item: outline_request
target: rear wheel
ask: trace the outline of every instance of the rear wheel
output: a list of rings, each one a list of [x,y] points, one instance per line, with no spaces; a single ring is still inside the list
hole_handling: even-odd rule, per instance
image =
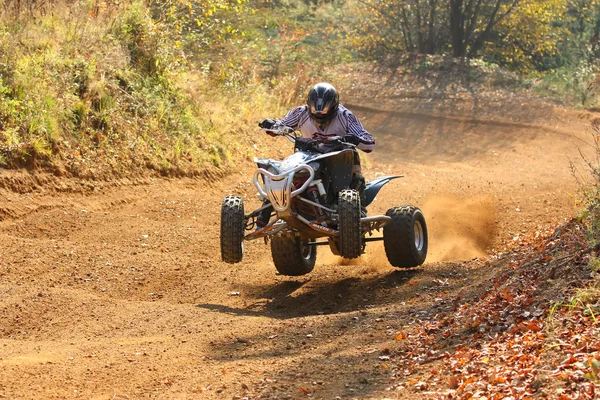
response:
[[[427,229],[424,217],[420,209],[412,206],[403,206],[389,209],[386,214],[393,220],[383,228],[384,244],[386,254],[390,264],[396,267],[407,268],[411,268],[423,264],[426,258],[428,245],[428,238]]]
[[[243,199],[237,196],[228,196],[223,200],[221,214],[221,231],[220,240],[222,261],[229,263],[237,263],[241,261],[243,257],[243,243],[245,223],[244,222],[244,208]]]
[[[311,272],[315,266],[317,250],[315,246],[308,246],[308,239],[301,239],[297,237],[282,237],[274,236],[271,241],[271,251],[274,264],[278,272],[283,275],[292,276],[300,276]]]
[[[338,206],[339,224],[338,248],[341,256],[348,259],[358,258],[362,253],[363,247],[362,243],[361,220],[361,206],[360,197],[358,191],[350,189],[346,189],[339,192]]]

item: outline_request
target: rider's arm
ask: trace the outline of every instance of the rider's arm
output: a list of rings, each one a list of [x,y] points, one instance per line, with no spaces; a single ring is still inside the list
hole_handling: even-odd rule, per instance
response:
[[[298,128],[303,121],[303,115],[305,118],[306,110],[306,106],[299,106],[289,111],[285,117],[281,120],[276,122],[278,126],[283,126],[290,127],[294,129],[298,129]]]
[[[347,134],[351,135],[358,139],[357,148],[366,152],[370,152],[374,149],[375,145],[375,141],[372,135],[368,132],[366,130],[355,115],[351,112],[349,110],[345,110],[345,114],[348,122],[347,129]]]
[[[259,123],[259,127],[263,128],[267,133],[273,136],[276,136],[278,131],[279,131],[284,127],[289,127],[295,130],[303,123],[305,116],[302,114],[306,114],[306,106],[300,106],[289,111],[285,117],[281,120],[266,119]]]

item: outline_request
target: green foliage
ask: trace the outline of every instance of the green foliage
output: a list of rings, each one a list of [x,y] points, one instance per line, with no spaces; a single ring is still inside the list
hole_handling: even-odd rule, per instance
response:
[[[600,0],[569,0],[567,11],[563,18],[555,23],[560,26],[568,33],[559,45],[560,52],[558,57],[549,61],[555,64],[551,66],[559,67],[565,65],[574,64],[574,60],[593,62],[593,60],[600,57]]]
[[[600,2],[596,0],[453,0],[448,1],[430,0],[366,0],[358,2],[355,8],[357,17],[352,19],[349,44],[358,50],[360,55],[369,59],[390,62],[394,65],[407,53],[431,54],[451,54],[457,57],[474,57],[479,56],[488,61],[524,73],[535,71],[543,72],[566,66],[572,67],[583,62],[593,63],[600,55]]]
[[[596,257],[591,257],[588,263],[588,266],[592,271],[597,273],[600,272],[600,258]]]
[[[515,70],[525,72],[535,68],[543,68],[543,63],[546,58],[555,56],[558,52],[558,47],[562,39],[568,32],[554,21],[562,20],[567,11],[567,0],[522,0],[515,6],[514,10],[499,22],[494,32],[490,35],[487,45],[483,50],[483,57],[504,66],[508,66]]]
[[[564,66],[553,72],[546,74],[536,89],[543,94],[549,94],[552,98],[561,99],[568,104],[573,103],[583,107],[594,107],[600,105],[600,94],[598,86],[598,80],[600,76],[600,70],[597,66],[584,62],[574,66]]]
[[[216,97],[211,83],[191,68],[180,42],[182,36],[172,35],[178,27],[153,19],[155,10],[145,6],[143,2],[137,1],[120,5],[107,5],[108,9],[98,9],[93,2],[52,3],[53,11],[29,16],[11,9],[0,11],[0,165],[7,167],[41,167],[60,170],[78,176],[106,176],[130,174],[132,170],[151,168],[162,174],[192,174],[207,166],[224,166],[231,162],[233,153],[239,152],[244,135],[240,135],[239,117],[229,104],[235,100],[233,95]],[[246,118],[257,119],[255,111],[273,107],[274,98],[262,95],[263,104],[249,103]]]
[[[239,131],[249,131],[260,117],[282,115],[286,106],[303,101],[307,88],[319,80],[341,79],[334,66],[364,59],[383,61],[416,60],[412,72],[423,75],[445,74],[435,59],[450,59],[455,66],[461,61],[445,55],[456,54],[458,37],[463,55],[483,57],[467,63],[459,78],[464,83],[487,79],[501,86],[521,86],[523,81],[500,66],[541,79],[540,91],[589,107],[598,106],[598,96],[594,84],[599,73],[594,65],[599,49],[600,21],[599,0],[450,0],[363,0],[359,2],[280,0],[209,0],[97,2],[56,0],[40,3],[38,11],[28,12],[34,0],[7,3],[0,8],[0,165],[8,167],[45,167],[83,176],[126,174],[132,169],[150,168],[164,174],[191,174],[205,166],[223,166],[240,157],[248,157],[250,139]],[[454,33],[457,15],[463,19],[463,30]],[[480,4],[479,12],[467,4]]]
[[[158,28],[168,31],[176,48],[185,51],[187,55],[197,59],[207,56],[213,58],[224,51],[228,51],[227,45],[232,43],[237,39],[243,38],[245,34],[239,27],[240,18],[251,11],[246,0],[184,0],[175,2],[150,1],[149,8]]]
[[[285,3],[247,3],[238,15],[237,34],[229,34],[227,42],[221,41],[213,51],[186,48],[186,55],[190,61],[199,64],[204,76],[216,86],[237,93],[248,90],[255,85],[264,86],[276,91],[285,86],[288,90],[280,94],[285,103],[294,102],[305,95],[305,87],[321,77],[324,69],[333,65],[352,60],[345,47],[346,38],[343,23],[343,11],[334,4],[323,4],[315,5],[293,0]]]
[[[403,52],[426,54],[436,54],[451,52],[456,57],[477,56],[498,31],[498,26],[513,14],[521,14],[526,11],[516,12],[517,8],[522,9],[524,3],[532,4],[543,8],[547,0],[463,0],[442,1],[438,0],[366,0],[360,2],[359,17],[354,31],[355,43],[368,56],[378,59],[384,59]],[[495,44],[502,43],[496,39]],[[537,19],[531,20],[537,23]]]
[[[582,201],[582,212],[578,219],[587,224],[588,230],[588,239],[592,244],[596,244],[600,243],[600,119],[592,121],[591,146],[594,152],[594,158],[589,158],[582,153],[583,167],[571,161],[571,169],[574,177],[579,184]]]
[[[398,1],[386,0],[382,1],[372,0],[366,0],[359,3],[357,8],[358,16],[353,22],[352,39],[351,44],[359,50],[366,57],[378,60],[384,60],[391,57],[396,58],[399,54],[406,53],[437,54],[450,48],[446,40],[448,34],[448,25],[449,10],[447,2],[435,0],[419,0],[415,1],[407,0]]]

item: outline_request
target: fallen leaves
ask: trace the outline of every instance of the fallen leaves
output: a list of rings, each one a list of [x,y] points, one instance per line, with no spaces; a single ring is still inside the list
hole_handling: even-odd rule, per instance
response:
[[[396,377],[416,375],[422,365],[441,360],[441,365],[435,363],[426,385],[416,385],[422,379],[412,377],[406,385],[429,397],[443,399],[506,399],[529,399],[539,395],[549,377],[560,381],[562,386],[555,396],[565,399],[592,399],[596,394],[600,365],[600,325],[591,313],[581,304],[575,313],[572,304],[553,305],[544,296],[545,290],[559,274],[567,274],[574,283],[569,287],[557,287],[564,298],[570,289],[582,284],[573,280],[573,272],[586,268],[586,261],[581,257],[588,246],[581,228],[574,220],[554,232],[537,232],[529,236],[520,236],[508,245],[503,254],[499,253],[487,261],[487,267],[496,269],[487,289],[479,289],[469,300],[469,294],[462,293],[454,299],[445,299],[451,307],[444,312],[416,312],[414,322],[415,330],[396,332],[394,339],[403,350],[394,353],[393,361],[396,365]],[[565,355],[552,372],[543,369],[550,357]],[[553,319],[564,328],[559,331],[548,331],[549,321]],[[448,280],[435,279],[433,284],[444,287]],[[447,351],[439,351],[444,346],[452,347]],[[405,387],[401,382],[397,387]]]
[[[449,388],[454,389],[458,389],[460,385],[460,378],[456,376],[451,376],[448,383]]]

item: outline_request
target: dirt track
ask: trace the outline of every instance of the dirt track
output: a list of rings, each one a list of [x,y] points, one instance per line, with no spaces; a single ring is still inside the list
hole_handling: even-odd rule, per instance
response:
[[[504,123],[355,109],[378,142],[378,148],[368,159],[367,178],[383,174],[402,173],[406,177],[385,186],[369,213],[374,214],[407,202],[422,207],[430,229],[430,255],[426,266],[410,271],[395,270],[388,265],[380,243],[369,245],[367,255],[347,266],[323,247],[314,273],[302,278],[276,276],[268,248],[259,242],[247,244],[244,262],[233,266],[220,262],[218,242],[220,202],[230,191],[247,197],[247,209],[258,204],[248,179],[252,166],[248,162],[239,172],[213,184],[198,180],[154,181],[142,185],[102,188],[83,194],[49,191],[21,193],[1,190],[0,255],[0,398],[259,398],[336,398],[412,398],[410,393],[385,391],[392,385],[394,372],[381,364],[380,353],[395,346],[394,336],[417,312],[427,312],[432,303],[432,280],[448,280],[447,290],[454,293],[482,279],[472,258],[484,256],[514,236],[537,226],[559,223],[574,212],[576,185],[569,168],[569,159],[578,160],[585,123],[573,112],[548,116],[546,125]]]

